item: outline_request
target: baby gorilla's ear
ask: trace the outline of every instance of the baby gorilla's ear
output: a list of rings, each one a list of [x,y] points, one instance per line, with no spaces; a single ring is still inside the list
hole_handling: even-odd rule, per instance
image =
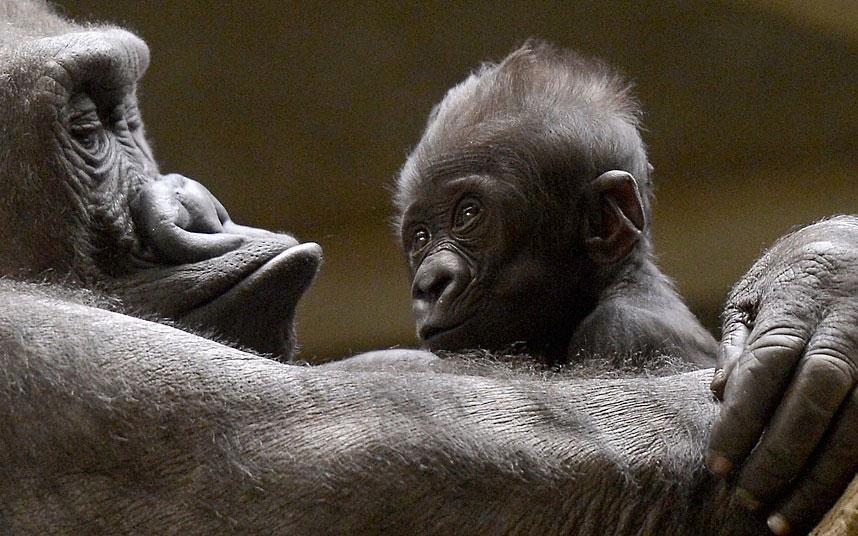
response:
[[[624,258],[639,240],[646,226],[646,218],[636,180],[630,173],[618,170],[612,170],[602,174],[587,184],[585,194],[588,200],[588,234],[586,244],[590,259],[599,264],[612,264]]]

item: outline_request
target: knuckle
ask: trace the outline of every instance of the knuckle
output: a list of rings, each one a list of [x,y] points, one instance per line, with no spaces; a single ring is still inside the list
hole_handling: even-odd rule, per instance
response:
[[[724,325],[721,341],[722,352],[727,352],[733,354],[742,349],[748,337],[749,331],[748,324],[734,319]]]
[[[804,368],[807,376],[813,379],[814,384],[821,386],[852,385],[856,379],[856,372],[855,367],[845,355],[835,347],[828,346],[823,349],[817,349],[809,356]]]
[[[738,285],[734,289],[726,304],[722,313],[723,324],[725,333],[730,333],[743,327],[749,327],[753,325],[759,308],[759,302],[758,295],[749,291],[740,289]]]
[[[760,362],[764,362],[774,358],[781,358],[785,355],[800,353],[806,345],[807,335],[804,329],[785,323],[780,323],[767,326],[760,326],[752,332],[749,352],[752,358]]]
[[[854,311],[852,307],[849,307],[845,310],[829,314],[824,325],[820,327],[819,333],[819,337],[823,344],[830,347],[841,355],[850,360],[858,360],[858,324],[858,311]]]

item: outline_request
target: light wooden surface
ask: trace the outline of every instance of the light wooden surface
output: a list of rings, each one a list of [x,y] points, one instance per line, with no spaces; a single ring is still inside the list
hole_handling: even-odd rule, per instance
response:
[[[858,475],[850,484],[846,491],[840,499],[817,526],[811,534],[813,536],[853,536],[858,535]]]

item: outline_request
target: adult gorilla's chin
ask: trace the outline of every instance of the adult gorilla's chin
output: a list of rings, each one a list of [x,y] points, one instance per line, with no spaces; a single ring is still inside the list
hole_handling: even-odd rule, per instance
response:
[[[270,259],[237,284],[210,302],[202,305],[181,316],[179,320],[194,326],[216,326],[222,336],[260,352],[269,353],[284,359],[292,358],[296,349],[296,339],[294,329],[294,314],[297,303],[312,281],[320,264],[322,253],[321,247],[315,243],[305,243],[290,248]]]
[[[151,266],[113,281],[108,291],[121,299],[125,305],[139,311],[167,317],[189,327],[206,331],[255,351],[270,354],[282,359],[290,359],[295,352],[294,314],[297,303],[314,278],[321,261],[322,249],[313,242],[288,246],[276,240],[247,238],[241,247],[214,258],[188,264]]]
[[[131,201],[130,208],[140,242],[140,253],[135,268],[107,283],[107,291],[121,299],[125,305],[141,311],[167,317],[190,327],[207,331],[252,350],[288,360],[295,352],[294,317],[296,305],[313,280],[321,262],[322,250],[316,243],[299,244],[294,237],[235,224],[215,197],[198,182],[172,173],[147,183]]]

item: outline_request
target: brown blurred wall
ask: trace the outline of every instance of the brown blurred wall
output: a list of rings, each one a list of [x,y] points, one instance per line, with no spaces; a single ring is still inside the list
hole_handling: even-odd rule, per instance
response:
[[[647,139],[658,185],[654,232],[661,263],[702,318],[717,330],[717,312],[729,288],[765,246],[792,227],[833,213],[858,211],[858,12],[853,2],[745,1],[625,2],[613,0],[569,2],[164,2],[59,0],[60,9],[72,18],[114,21],[139,33],[152,48],[152,64],[140,91],[144,115],[162,170],[179,172],[204,182],[225,204],[235,221],[294,232],[303,239],[318,241],[325,250],[325,266],[299,311],[299,334],[306,359],[326,359],[373,348],[414,344],[407,276],[388,221],[392,214],[387,191],[410,146],[418,140],[426,114],[443,93],[483,60],[499,59],[527,36],[536,36],[604,58],[633,79],[646,112]]]

